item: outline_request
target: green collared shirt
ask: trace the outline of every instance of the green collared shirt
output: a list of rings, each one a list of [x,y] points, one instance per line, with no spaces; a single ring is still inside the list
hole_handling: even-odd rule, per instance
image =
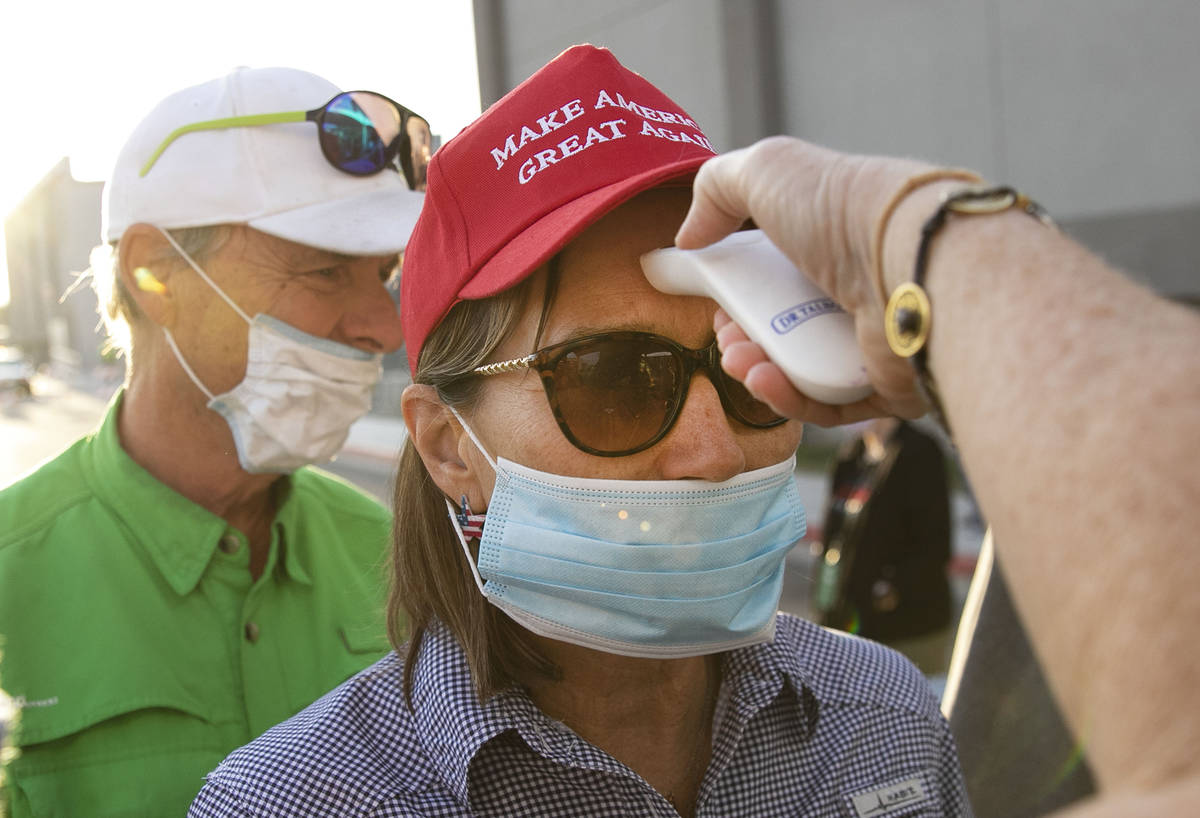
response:
[[[10,816],[182,816],[209,772],[231,751],[297,711],[388,651],[383,619],[384,567],[390,523],[386,510],[358,490],[325,473],[306,468],[278,481],[278,509],[264,573],[252,582],[246,537],[217,517],[156,480],[124,453],[116,431],[121,395],[116,396],[100,429],[0,494],[0,684],[21,707],[15,739],[21,754],[7,769]]]

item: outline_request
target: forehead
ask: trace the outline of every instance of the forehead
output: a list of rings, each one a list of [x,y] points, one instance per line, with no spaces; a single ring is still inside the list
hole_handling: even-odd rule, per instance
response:
[[[559,278],[542,343],[553,342],[567,336],[614,328],[644,329],[662,333],[685,343],[695,343],[698,335],[711,334],[711,317],[715,306],[710,299],[663,294],[652,287],[644,277],[639,258],[645,252],[670,245],[690,203],[690,188],[663,188],[644,193],[597,221],[567,246],[559,256],[557,266]]]

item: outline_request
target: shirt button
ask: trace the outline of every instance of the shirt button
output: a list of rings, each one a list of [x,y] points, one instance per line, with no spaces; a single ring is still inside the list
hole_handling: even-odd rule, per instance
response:
[[[258,640],[260,631],[259,626],[253,622],[247,622],[244,629],[245,637],[249,642],[254,643]]]
[[[240,541],[236,535],[229,533],[221,537],[218,544],[219,549],[225,554],[230,555],[236,552],[240,547]]]

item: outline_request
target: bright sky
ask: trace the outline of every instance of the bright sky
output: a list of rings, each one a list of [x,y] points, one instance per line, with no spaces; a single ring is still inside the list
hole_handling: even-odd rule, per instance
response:
[[[0,75],[3,84],[4,124],[0,129],[0,216],[6,216],[63,156],[70,157],[73,176],[84,181],[104,179],[126,135],[157,101],[176,90],[219,76],[236,66],[291,66],[322,75],[343,89],[375,89],[425,116],[444,142],[480,113],[471,0],[358,0],[318,3],[277,0],[208,0],[187,4],[172,0],[37,0],[6,4],[0,27]],[[0,231],[0,305],[8,302],[8,278]]]

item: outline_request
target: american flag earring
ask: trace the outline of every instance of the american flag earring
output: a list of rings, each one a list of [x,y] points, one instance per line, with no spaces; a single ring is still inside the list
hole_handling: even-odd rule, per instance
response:
[[[466,495],[462,494],[460,498],[460,507],[456,517],[465,538],[469,540],[481,538],[486,514],[472,514]]]

